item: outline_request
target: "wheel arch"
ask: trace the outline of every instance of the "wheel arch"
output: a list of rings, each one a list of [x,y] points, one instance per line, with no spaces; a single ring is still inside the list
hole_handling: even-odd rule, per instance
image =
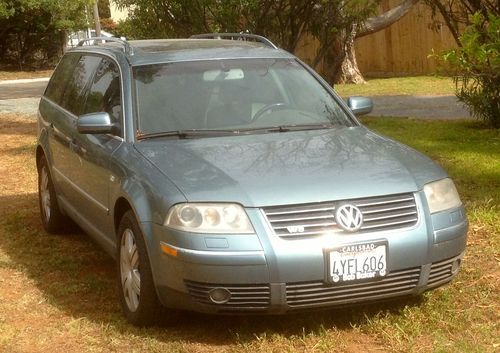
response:
[[[118,236],[117,232],[120,224],[120,222],[123,216],[127,211],[131,210],[135,213],[131,204],[125,197],[121,196],[116,201],[114,206],[113,221],[115,234]]]
[[[41,145],[37,145],[35,154],[36,162],[36,166],[38,171],[40,167],[40,164],[41,160],[44,156],[46,159],[45,155],[45,152],[42,146]]]

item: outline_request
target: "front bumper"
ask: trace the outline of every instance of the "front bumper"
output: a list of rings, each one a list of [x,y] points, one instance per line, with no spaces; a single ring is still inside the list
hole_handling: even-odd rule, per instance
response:
[[[185,280],[186,291],[179,291],[167,286],[158,286],[158,292],[164,305],[168,307],[208,313],[229,314],[245,313],[272,314],[279,314],[289,312],[327,308],[360,303],[385,300],[401,296],[417,295],[425,291],[439,287],[451,281],[457,274],[464,253],[452,258],[414,268],[392,272],[382,280],[358,284],[333,286],[320,281],[289,283],[250,283],[246,284],[216,283],[210,283]],[[228,290],[232,295],[226,303],[215,304],[210,298],[210,292],[221,288]]]
[[[144,232],[152,234],[149,247],[155,281],[159,297],[163,304],[168,307],[213,313],[284,313],[290,311],[332,307],[363,302],[382,300],[399,296],[416,295],[449,282],[457,275],[466,246],[468,224],[464,211],[462,207],[450,212],[420,217],[418,224],[410,229],[379,234],[375,233],[300,240],[284,240],[274,235],[263,213],[257,209],[246,210],[257,233],[248,235],[212,236],[184,233],[153,224],[143,224]],[[325,268],[324,250],[343,243],[382,240],[388,242],[387,276],[382,279],[350,284],[334,285],[325,282]],[[215,301],[211,294],[218,289],[229,293],[229,299],[222,302]],[[175,250],[175,256],[162,252],[159,243]]]

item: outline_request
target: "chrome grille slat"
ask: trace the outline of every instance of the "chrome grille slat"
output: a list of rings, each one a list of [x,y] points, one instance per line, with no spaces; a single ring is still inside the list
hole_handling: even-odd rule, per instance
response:
[[[364,218],[364,221],[367,222],[380,220],[387,219],[396,218],[398,217],[409,216],[417,214],[417,212],[415,211],[412,211],[404,213],[400,214],[393,214],[384,216],[372,217],[368,218]]]
[[[330,231],[328,230],[324,230],[320,231],[315,231],[299,233],[278,233],[277,231],[277,235],[284,238],[295,237],[314,236],[320,236]]]
[[[352,284],[332,285],[319,282],[286,283],[286,296],[288,305],[293,309],[340,304],[359,301],[359,300],[379,297],[396,296],[410,293],[418,284],[420,276],[420,267],[415,268],[391,272],[388,276],[379,280]]]
[[[400,280],[413,279],[418,278],[420,274],[420,268],[415,268],[415,269],[399,271],[389,274],[385,277],[377,281],[377,283],[385,283],[392,280]],[[297,285],[291,284],[287,285],[288,289],[292,290],[296,287],[301,288],[301,290],[307,290],[308,287],[316,288],[320,288],[324,289],[324,285],[323,282],[316,282],[308,284],[306,283],[295,284]],[[366,286],[371,284],[364,283],[360,283],[348,284],[343,285],[342,288],[353,288]]]
[[[277,230],[282,229],[286,229],[290,226],[295,226],[312,227],[316,227],[336,225],[336,223],[334,222],[326,222],[322,223],[303,223],[295,224],[297,223],[290,224],[287,226],[275,226],[274,229]]]
[[[410,286],[414,285],[415,279],[409,279],[409,280],[393,282],[385,283],[387,282],[381,283],[379,282],[377,286],[377,292],[385,288],[389,288],[405,286],[409,285]],[[300,298],[312,298],[324,295],[330,291],[323,289],[318,289],[314,292],[307,292],[301,289]],[[352,288],[346,288],[344,289],[339,289],[335,291],[337,297],[345,293],[352,293]],[[363,287],[357,288],[357,293],[361,293],[367,291],[374,291],[370,286],[365,286]],[[292,293],[290,293],[290,298],[294,297]]]
[[[414,207],[413,203],[412,205],[406,205],[394,207],[387,208],[381,209],[365,210],[365,209],[360,207],[360,208],[364,215],[365,214],[379,213],[405,209],[412,208]]]
[[[327,297],[323,296],[315,298],[310,298],[304,299],[302,296],[301,299],[291,299],[292,305],[307,304],[305,303],[311,304],[321,302],[319,303],[324,303],[325,301],[329,303],[333,303],[345,300],[352,300],[364,298],[369,297],[376,295],[385,294],[389,292],[405,292],[415,287],[415,284],[407,284],[409,285],[392,286],[394,287],[382,289],[378,288],[376,290],[368,289],[364,291],[360,291],[355,293],[348,293],[344,294],[340,293],[335,293],[335,297]],[[289,301],[289,305],[291,305]]]
[[[431,285],[435,283],[440,282],[440,281],[448,278],[451,277],[450,274],[446,273],[439,276],[435,276],[431,278],[429,278],[428,283],[428,284],[432,284]]]
[[[409,198],[390,200],[382,201],[366,203],[356,203],[356,206],[359,207],[363,207],[379,205],[383,205],[393,203],[395,203],[407,201],[413,201],[413,197],[407,197]]]
[[[439,271],[434,271],[430,274],[429,278],[433,278],[441,276],[441,275],[449,273],[451,271],[451,267],[449,268],[444,268],[443,270]]]
[[[261,311],[265,310],[269,307],[270,299],[270,289],[268,285],[256,284],[244,284],[240,285],[230,284],[216,284],[195,282],[186,280],[185,283],[189,293],[194,301],[207,305],[215,306],[222,311],[237,311],[241,310],[252,311]],[[223,304],[216,304],[211,301],[209,297],[209,293],[212,289],[221,287],[229,290],[231,294],[229,301]]]
[[[332,211],[336,208],[333,205],[329,206],[327,202],[327,206],[320,206],[313,204],[312,205],[308,204],[294,205],[290,206],[278,207],[268,207],[268,216],[269,216],[298,213],[317,212],[323,212]]]
[[[281,218],[269,217],[270,221],[278,223],[281,222],[292,222],[297,221],[312,220],[334,218],[333,214],[328,214],[324,215],[313,216],[303,217],[285,218]]]
[[[427,284],[431,286],[449,280],[453,277],[452,268],[452,264],[455,258],[451,258],[438,262],[432,264],[431,267]]]
[[[368,232],[400,229],[414,226],[418,221],[418,211],[413,193],[401,194],[349,200],[342,200],[334,202],[330,201],[322,203],[275,206],[262,208],[264,213],[275,234],[280,237],[288,239],[319,236],[329,232],[340,233],[344,232],[336,222],[334,208],[346,203],[357,206],[363,214],[364,224],[358,232]]]
[[[404,220],[395,222],[388,222],[382,224],[385,226],[390,226],[402,224],[407,223],[412,223],[417,221],[417,218],[415,217],[413,218],[408,220]],[[362,226],[361,229],[369,229],[376,228],[380,227],[379,223],[374,225]]]

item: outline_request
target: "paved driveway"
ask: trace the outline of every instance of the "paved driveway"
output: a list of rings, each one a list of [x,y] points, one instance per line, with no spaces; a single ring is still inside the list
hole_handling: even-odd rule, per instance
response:
[[[35,80],[19,80],[14,82],[8,81],[0,81],[0,113],[20,113],[34,115],[37,113],[37,109],[40,97],[44,91],[48,81],[47,79],[39,79]]]
[[[15,99],[19,98],[40,97],[43,93],[47,84],[47,80],[20,80],[16,82],[8,81],[0,81],[0,100]]]
[[[444,120],[461,119],[468,119],[472,117],[463,104],[457,100],[456,96],[434,96],[430,95],[422,96],[406,96],[400,95],[398,96],[380,96],[372,97],[375,106],[373,112],[369,115],[374,116],[407,117]]]
[[[406,96],[400,95],[398,96],[378,96],[372,97],[374,102],[375,107],[370,116],[407,117],[421,119],[438,119],[442,120],[463,119],[472,118],[462,103],[458,102],[455,96]],[[44,91],[48,81],[32,81],[28,80],[28,82],[19,81],[10,83],[0,82],[0,112],[18,112],[28,114],[36,114],[39,98]]]

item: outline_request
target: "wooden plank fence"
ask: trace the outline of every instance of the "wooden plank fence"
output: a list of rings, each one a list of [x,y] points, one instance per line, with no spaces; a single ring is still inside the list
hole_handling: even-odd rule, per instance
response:
[[[364,75],[370,77],[379,77],[433,74],[439,72],[436,60],[428,57],[433,51],[437,52],[456,47],[453,37],[443,21],[438,17],[439,21],[437,28],[432,28],[433,19],[430,8],[422,4],[417,4],[405,17],[388,28],[368,36],[356,40],[356,51],[359,68]],[[312,38],[306,38],[299,46],[296,54],[310,64],[317,49],[317,44]],[[379,11],[385,11],[399,4],[402,0],[382,0]],[[316,69],[320,71],[328,69],[320,66]]]

